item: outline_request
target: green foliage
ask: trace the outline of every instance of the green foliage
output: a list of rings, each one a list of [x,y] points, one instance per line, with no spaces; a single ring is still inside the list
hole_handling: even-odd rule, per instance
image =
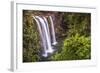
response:
[[[77,34],[75,33],[81,34],[79,35],[90,36],[90,27],[91,29],[90,23],[91,25],[90,21],[91,15],[89,13],[83,14],[85,13],[66,13],[63,15],[64,19],[63,20],[65,24],[66,24],[68,29],[70,30],[66,31],[66,34],[68,34],[68,36],[73,36]]]
[[[89,48],[91,48],[90,44],[91,45],[90,41],[91,43],[90,38],[91,37],[79,36],[79,34],[76,34],[76,35],[65,39],[63,43],[62,51],[59,53],[57,52],[53,57],[52,55],[52,60],[77,60],[86,59],[90,59],[91,57],[91,53],[90,55],[91,49]]]
[[[31,15],[32,14],[26,11],[24,11],[23,14],[24,18],[23,16],[23,62],[33,62],[41,60],[40,59],[40,57],[38,55],[40,51],[40,39],[36,24],[33,19]]]

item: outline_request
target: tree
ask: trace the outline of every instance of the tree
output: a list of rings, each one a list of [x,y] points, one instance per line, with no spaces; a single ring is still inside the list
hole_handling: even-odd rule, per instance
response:
[[[81,36],[78,34],[76,34],[76,35],[65,39],[63,43],[62,51],[58,53],[57,51],[55,55],[51,57],[53,61],[54,60],[77,60],[86,59],[90,59],[91,57],[91,42],[90,44],[91,40],[90,42],[90,37]]]

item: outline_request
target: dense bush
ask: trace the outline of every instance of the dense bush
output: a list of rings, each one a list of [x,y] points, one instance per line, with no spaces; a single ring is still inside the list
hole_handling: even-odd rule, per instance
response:
[[[40,39],[38,31],[36,24],[31,15],[32,14],[26,11],[23,11],[23,62],[35,62],[40,60],[39,54],[40,50]]]
[[[64,13],[63,18],[63,25],[66,25],[64,28],[66,27],[67,30],[65,34],[69,35],[67,36],[73,36],[77,34],[75,33],[81,34],[79,35],[90,36],[91,28],[91,21],[90,17],[91,19],[91,14],[87,13],[86,14],[84,13]]]
[[[91,46],[89,45],[91,45],[90,41],[91,43],[90,38],[91,37],[79,36],[77,33],[76,35],[65,39],[63,43],[62,51],[58,53],[58,51],[52,58],[52,60],[77,60],[86,59],[90,59],[91,57],[91,53],[90,55],[91,51]]]

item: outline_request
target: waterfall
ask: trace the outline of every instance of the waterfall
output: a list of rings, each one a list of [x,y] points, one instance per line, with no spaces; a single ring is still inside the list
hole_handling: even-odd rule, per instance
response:
[[[49,16],[51,24],[51,28],[52,34],[51,32],[52,36],[52,45],[56,45],[57,43],[55,36],[55,33],[53,20],[52,16]]]
[[[52,17],[50,15],[49,17],[51,25],[50,24],[51,28],[51,30],[50,32],[49,25],[47,18],[43,16],[33,16],[33,17],[37,24],[39,32],[41,39],[41,44],[44,51],[42,55],[42,56],[47,57],[48,55],[48,53],[53,53],[54,51],[53,46],[51,45],[56,45],[57,44],[55,36],[54,25]],[[50,33],[51,31],[51,35]],[[51,37],[52,34],[52,38]],[[52,39],[52,41],[50,40]]]

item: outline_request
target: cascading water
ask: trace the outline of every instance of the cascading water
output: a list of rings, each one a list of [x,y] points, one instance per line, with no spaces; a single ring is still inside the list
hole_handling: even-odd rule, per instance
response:
[[[48,56],[48,53],[53,53],[54,52],[53,45],[56,45],[57,44],[56,37],[55,38],[54,23],[53,23],[53,20],[51,16],[48,16],[50,20],[51,25],[50,25],[51,26],[51,34],[50,34],[49,24],[47,18],[43,16],[33,16],[33,18],[35,19],[36,23],[37,23],[38,29],[39,30],[40,36],[41,37],[41,43],[44,50],[44,51],[43,53],[42,56],[47,57]],[[51,41],[52,38],[52,41]],[[50,35],[52,35],[50,36]],[[51,37],[51,36],[53,36]]]
[[[49,17],[51,24],[51,28],[52,34],[51,32],[52,36],[52,45],[56,45],[57,43],[55,35],[54,25],[52,16],[49,16]]]

